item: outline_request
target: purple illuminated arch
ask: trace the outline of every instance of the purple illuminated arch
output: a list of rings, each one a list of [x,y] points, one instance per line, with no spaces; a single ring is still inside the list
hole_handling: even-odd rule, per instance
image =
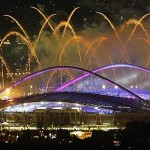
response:
[[[101,67],[91,72],[95,73],[106,70],[106,69],[115,68],[124,67],[137,69],[143,71],[150,73],[150,70],[143,67],[138,66],[130,64],[111,64],[113,65],[109,65]],[[74,84],[75,82],[79,81],[84,78],[90,75],[90,73],[86,73],[88,74],[85,74],[73,80],[66,83],[60,87],[55,90],[57,92],[61,91],[62,90],[70,85]]]
[[[97,76],[97,77],[102,79],[112,84],[117,86],[121,89],[127,92],[128,93],[129,93],[134,97],[143,102],[145,102],[145,100],[140,97],[129,90],[118,84],[109,79],[107,79],[107,78],[95,73],[96,72],[100,71],[101,70],[107,69],[115,66],[119,67],[120,65],[120,67],[125,66],[127,67],[128,66],[136,68],[141,69],[148,71],[148,70],[141,67],[136,66],[132,65],[119,64],[117,65],[111,65],[100,68],[92,72],[93,71],[89,71],[82,68],[69,66],[59,66],[47,68],[36,72],[25,77],[16,82],[9,86],[5,88],[0,91],[0,94],[6,90],[7,88],[11,88],[17,86],[19,84],[20,84],[25,81],[36,76],[53,70],[57,70],[70,69],[80,71],[86,72],[86,74],[74,80],[71,80],[73,81],[67,83],[67,86],[74,83],[79,80],[80,80],[85,77],[91,75]],[[57,90],[53,91],[55,92],[59,92],[61,91],[57,89]],[[62,87],[66,87],[65,85]]]

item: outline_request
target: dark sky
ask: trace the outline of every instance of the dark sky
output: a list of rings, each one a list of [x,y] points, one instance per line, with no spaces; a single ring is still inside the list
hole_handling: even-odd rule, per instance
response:
[[[30,16],[31,18],[32,19],[35,15],[39,16],[38,15],[34,10],[30,8],[32,6],[37,7],[40,5],[42,5],[43,6],[45,11],[49,13],[54,13],[59,10],[62,11],[66,11],[67,13],[72,11],[76,4],[76,0],[0,0],[0,35],[3,35],[5,32],[15,25],[12,22],[11,24],[11,20],[6,17],[2,16],[5,14],[11,15],[11,16],[15,17],[18,21],[22,23],[22,24],[25,23],[29,24],[31,20],[30,21]]]
[[[17,19],[31,38],[34,39],[34,35],[37,35],[41,26],[41,22],[43,19],[40,14],[39,14],[33,9],[31,9],[31,6],[37,7],[43,11],[46,16],[56,13],[58,15],[53,18],[56,26],[61,20],[66,20],[73,9],[77,7],[81,7],[75,12],[70,22],[76,32],[85,30],[81,30],[90,27],[93,29],[93,27],[101,27],[104,32],[111,28],[106,26],[108,23],[99,15],[95,12],[101,12],[105,14],[111,21],[115,27],[122,25],[126,21],[131,18],[140,19],[144,15],[150,12],[150,0],[0,0],[0,40],[3,36],[11,31],[19,30],[16,23],[9,18],[3,15],[10,15]],[[16,65],[16,57],[13,54],[14,61]],[[145,18],[150,20],[150,17]],[[13,65],[14,63],[9,62]],[[20,62],[20,59],[17,60]],[[15,50],[15,44],[14,47]]]
[[[79,6],[80,8],[76,14],[74,18],[76,23],[80,24],[84,23],[82,21],[85,17],[87,20],[87,24],[89,25],[96,19],[94,18],[97,11],[101,12],[107,15],[113,22],[116,25],[123,23],[126,20],[133,17],[138,19],[143,15],[150,12],[150,0],[0,0],[0,37],[1,37],[10,30],[16,26],[15,24],[11,22],[11,20],[6,17],[2,16],[5,14],[8,14],[16,18],[19,22],[25,26],[25,28],[29,26],[35,26],[31,24],[33,23],[33,21],[37,19],[38,21],[39,14],[37,14],[34,10],[29,7],[32,6],[38,7],[40,3],[44,8],[44,11],[48,14],[64,12],[64,13],[69,14],[74,8]],[[32,27],[29,28],[32,29]]]

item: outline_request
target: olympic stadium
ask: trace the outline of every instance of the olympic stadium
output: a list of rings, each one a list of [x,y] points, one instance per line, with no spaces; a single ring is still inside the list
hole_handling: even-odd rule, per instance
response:
[[[4,121],[15,124],[19,123],[20,125],[27,126],[35,126],[36,122],[41,122],[48,127],[62,125],[92,125],[108,123],[115,123],[124,124],[129,121],[135,120],[150,120],[149,114],[150,110],[150,89],[149,84],[150,70],[142,67],[129,64],[114,64],[98,68],[92,71],[86,70],[81,68],[69,66],[60,66],[47,68],[31,74],[15,82],[6,88],[0,91],[0,95],[1,99],[0,103],[1,113],[1,122]]]

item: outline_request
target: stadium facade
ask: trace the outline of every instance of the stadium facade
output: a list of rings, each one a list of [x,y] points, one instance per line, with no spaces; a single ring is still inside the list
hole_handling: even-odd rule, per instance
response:
[[[127,122],[135,120],[150,120],[149,111],[150,113],[150,106],[149,102],[150,98],[150,93],[148,85],[150,70],[137,66],[126,64],[118,64],[114,65],[110,65],[99,68],[93,71],[89,71],[81,68],[68,66],[62,66],[47,68],[27,76],[0,91],[1,101],[0,100],[1,116],[1,122],[7,122],[14,126],[25,126],[23,127],[35,126],[39,123],[46,127],[58,126],[81,125],[99,125],[107,123],[110,124],[119,124],[123,125]]]

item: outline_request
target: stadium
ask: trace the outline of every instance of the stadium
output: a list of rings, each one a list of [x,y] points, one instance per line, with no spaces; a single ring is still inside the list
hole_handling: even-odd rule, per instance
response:
[[[150,121],[149,111],[150,113],[150,83],[150,79],[149,60],[149,42],[142,38],[144,33],[149,41],[150,38],[147,31],[142,24],[142,20],[150,15],[145,14],[141,19],[137,20],[130,19],[122,25],[120,29],[116,28],[105,14],[97,12],[98,16],[103,18],[111,27],[108,35],[107,25],[105,29],[107,34],[102,35],[100,30],[92,24],[91,29],[88,28],[82,33],[75,31],[70,21],[79,7],[74,8],[68,17],[67,21],[60,17],[59,21],[51,25],[50,21],[51,17],[55,17],[57,13],[46,17],[39,8],[31,7],[43,17],[44,21],[42,25],[36,33],[32,33],[33,39],[28,35],[26,29],[21,25],[17,19],[10,15],[4,15],[18,25],[18,29],[14,28],[7,32],[0,42],[0,47],[3,54],[0,54],[1,64],[0,117],[1,126],[5,125],[11,127],[20,127],[27,128],[41,126],[46,128],[63,127],[100,127],[107,124],[114,126],[120,125],[124,127],[127,122],[135,120],[144,121]],[[128,26],[131,24],[135,25],[131,31],[128,31]],[[138,30],[138,26],[142,27],[142,34]],[[14,35],[16,38],[9,38]],[[135,35],[136,29],[138,32]],[[137,38],[139,42],[136,42]],[[140,64],[140,66],[134,64]],[[4,53],[9,51],[9,53]],[[145,68],[141,66],[146,66]]]
[[[46,128],[57,127],[68,127],[85,126],[89,127],[98,126],[109,124],[114,125],[120,125],[124,126],[127,122],[135,120],[150,120],[149,114],[150,108],[149,74],[150,70],[142,67],[129,64],[114,64],[101,67],[93,71],[86,70],[78,67],[66,66],[51,67],[31,74],[12,84],[6,88],[0,91],[1,101],[0,100],[1,116],[1,122],[7,123],[12,127],[18,126],[23,128],[36,127],[39,122]]]

